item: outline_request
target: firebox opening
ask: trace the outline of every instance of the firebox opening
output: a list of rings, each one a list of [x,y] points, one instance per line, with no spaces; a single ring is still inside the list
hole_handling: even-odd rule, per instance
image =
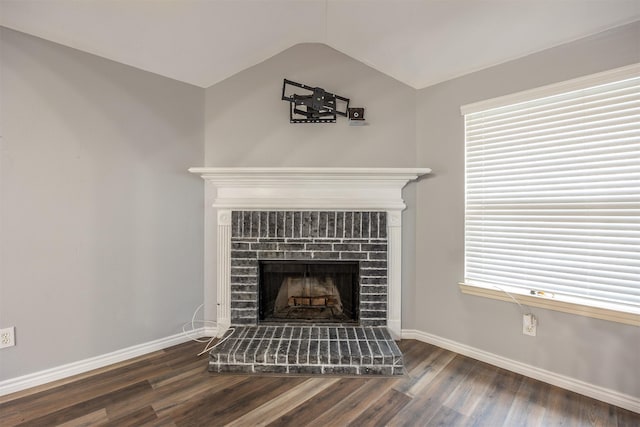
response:
[[[359,318],[359,262],[308,261],[281,260],[277,261],[261,261],[259,265],[259,322],[337,322],[342,323],[357,322]]]

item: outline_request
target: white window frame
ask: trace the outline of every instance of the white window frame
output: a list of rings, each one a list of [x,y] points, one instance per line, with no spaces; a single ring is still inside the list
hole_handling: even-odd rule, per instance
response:
[[[498,287],[467,279],[459,284],[462,293],[511,302],[516,302],[530,306],[554,310],[633,325],[640,326],[640,307],[620,306],[595,302],[591,299],[526,289],[521,286],[511,286],[507,283],[500,283]],[[628,66],[596,74],[488,100],[462,106],[461,111],[463,116],[561,94],[640,76],[640,64],[633,64]],[[466,241],[465,237],[465,261],[467,257]],[[465,143],[465,154],[467,148]],[[467,188],[465,183],[465,194]],[[465,129],[465,139],[467,134]]]

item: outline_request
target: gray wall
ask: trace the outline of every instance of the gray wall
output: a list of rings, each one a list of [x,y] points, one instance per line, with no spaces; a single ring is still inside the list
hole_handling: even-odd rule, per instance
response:
[[[316,44],[300,44],[286,50],[262,63],[241,72],[206,90],[206,133],[205,166],[339,166],[362,167],[404,167],[415,166],[415,90],[374,70],[355,60],[324,45]],[[283,78],[319,87],[350,99],[353,107],[366,107],[365,116],[370,126],[349,126],[345,118],[339,117],[336,124],[289,124],[289,103],[280,100]]]
[[[630,64],[640,61],[640,24],[636,23],[418,91],[417,104],[417,141],[418,163],[434,168],[434,176],[417,185],[417,211],[416,278],[415,301],[420,307],[412,324],[413,328],[535,366],[635,396],[640,396],[638,369],[640,365],[640,328],[616,323],[540,309],[532,309],[539,319],[537,338],[523,336],[519,308],[513,304],[460,294],[457,283],[463,279],[464,174],[464,128],[459,106],[466,104]]]
[[[203,185],[200,179],[186,172],[188,167],[201,164],[204,154],[204,90],[193,87],[3,28],[1,35],[1,77],[0,202],[0,327],[15,325],[18,346],[0,350],[0,380],[27,374],[176,334],[202,301]]]

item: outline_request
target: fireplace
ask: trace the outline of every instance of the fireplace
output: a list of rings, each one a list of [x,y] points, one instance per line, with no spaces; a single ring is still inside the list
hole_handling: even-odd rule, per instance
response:
[[[348,323],[357,322],[359,318],[359,262],[324,261],[308,262],[292,260],[284,261],[260,261],[258,285],[259,293],[259,323],[284,322],[335,323]]]
[[[205,235],[210,237],[205,240],[204,313],[217,321],[212,333],[225,338],[210,352],[209,371],[216,372],[377,375],[403,375],[402,354],[393,340],[401,337],[401,260],[402,212],[405,207],[401,189],[409,182],[430,171],[424,168],[250,168],[191,168],[190,172],[200,174],[205,180]],[[264,276],[270,276],[274,284],[269,291],[260,288]],[[289,322],[281,319],[296,311],[306,313],[299,319]],[[336,271],[330,274],[316,272],[316,268],[325,268],[329,263]],[[338,319],[327,318],[328,311]]]
[[[233,325],[254,325],[258,322],[257,293],[258,259],[324,259],[352,260],[361,262],[360,324],[373,326],[386,325],[394,338],[401,338],[401,317],[402,211],[406,208],[401,191],[408,182],[430,172],[429,168],[273,167],[204,167],[188,169],[192,173],[200,175],[205,181],[205,221],[204,308],[205,318],[216,321],[216,326],[207,332],[221,337]],[[265,233],[282,220],[278,215],[266,217],[256,211],[285,211],[285,224],[290,225],[286,212],[320,212],[320,225],[330,218],[341,219],[338,215],[328,215],[323,212],[364,212],[385,214],[385,242],[366,243],[358,241],[357,235],[352,235],[354,241],[347,242],[332,234],[333,227],[329,228],[322,242],[311,241],[295,242],[290,239],[310,237],[317,229],[298,226],[299,214],[295,214],[292,226],[283,228],[284,236],[278,231],[274,237],[267,237]],[[256,212],[249,217],[244,215],[241,225],[232,220],[239,210]],[[386,263],[386,277],[382,278],[379,263],[383,259]],[[246,236],[248,225],[251,237],[243,241],[235,236]],[[368,248],[380,245],[384,245],[384,250]],[[362,266],[363,256],[369,264]],[[353,232],[361,231],[351,226]],[[275,246],[279,252],[273,252]]]

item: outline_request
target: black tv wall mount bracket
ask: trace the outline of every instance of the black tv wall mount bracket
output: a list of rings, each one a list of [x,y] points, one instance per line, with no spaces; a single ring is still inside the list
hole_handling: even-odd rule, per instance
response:
[[[349,98],[343,97],[329,92],[319,87],[313,87],[300,83],[285,79],[284,78],[282,92],[282,100],[289,102],[290,106],[290,123],[335,123],[338,115],[349,118],[351,120],[364,120],[364,108],[349,108]]]

